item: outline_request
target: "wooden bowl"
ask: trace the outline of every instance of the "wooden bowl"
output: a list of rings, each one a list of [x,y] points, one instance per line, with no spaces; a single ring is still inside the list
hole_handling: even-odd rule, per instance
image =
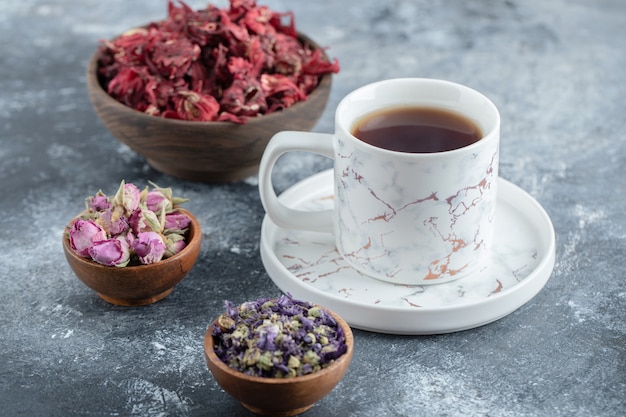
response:
[[[63,246],[66,258],[70,266],[78,278],[86,285],[97,292],[102,299],[112,304],[123,306],[139,306],[151,304],[162,299],[171,293],[174,287],[186,276],[193,266],[198,256],[201,247],[202,235],[200,223],[189,211],[178,209],[191,219],[187,237],[187,246],[177,254],[153,264],[121,267],[105,266],[76,254],[71,248],[67,237],[63,235]]]
[[[86,71],[86,81],[89,97],[98,116],[107,129],[119,140],[144,157],[153,168],[163,173],[187,180],[211,183],[234,182],[257,174],[261,157],[268,141],[276,133],[287,130],[309,131],[313,128],[321,116],[327,104],[331,87],[331,73],[320,78],[318,87],[309,94],[307,100],[299,102],[288,108],[262,116],[250,118],[245,125],[228,122],[198,122],[170,119],[149,115],[126,106],[109,96],[100,83],[97,73],[100,48],[91,58]],[[320,47],[304,35],[299,35],[300,39],[315,48]]]
[[[353,334],[348,324],[334,312],[324,309],[332,315],[344,332],[348,351],[327,367],[311,374],[289,378],[265,378],[257,376],[250,376],[229,367],[218,357],[214,350],[214,338],[212,334],[212,330],[217,321],[212,322],[205,335],[204,342],[205,358],[209,369],[220,386],[229,394],[242,403],[245,408],[259,415],[283,417],[293,416],[305,412],[334,389],[344,376],[352,359],[354,346]]]

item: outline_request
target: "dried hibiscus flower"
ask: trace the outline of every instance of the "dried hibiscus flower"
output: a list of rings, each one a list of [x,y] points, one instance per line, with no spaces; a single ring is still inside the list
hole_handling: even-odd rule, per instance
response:
[[[194,10],[180,0],[177,4],[168,0],[168,18],[127,32],[115,39],[102,42],[99,69],[100,82],[111,97],[132,108],[154,116],[193,121],[228,121],[245,124],[249,118],[281,110],[303,100],[316,88],[322,75],[340,71],[337,59],[330,62],[322,51],[298,40],[293,13],[277,13],[264,6],[258,6],[254,0],[230,0],[230,7],[221,9],[212,5],[200,10]]]
[[[214,338],[215,354],[228,366],[249,375],[273,378],[286,378],[310,374],[328,366],[348,351],[344,332],[332,316],[325,310],[311,303],[294,299],[289,295],[283,295],[276,299],[262,299],[244,303],[236,307],[229,301],[225,301],[226,312],[218,317],[217,322],[211,330]]]

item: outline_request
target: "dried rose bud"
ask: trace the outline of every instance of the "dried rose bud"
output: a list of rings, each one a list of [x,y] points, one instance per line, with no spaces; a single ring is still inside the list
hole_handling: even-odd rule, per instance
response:
[[[147,196],[146,202],[148,209],[154,212],[159,212],[164,210],[168,211],[172,209],[172,201],[159,190],[155,190],[149,192]]]
[[[106,234],[102,227],[98,225],[95,221],[91,220],[76,219],[69,230],[69,240],[71,248],[73,249],[75,253],[82,257],[90,257],[88,250],[95,242],[107,239]]]
[[[165,215],[165,222],[164,229],[167,230],[183,231],[185,229],[189,227],[190,221],[189,217],[182,213],[178,212],[173,212]]]
[[[160,234],[153,232],[143,232],[138,234],[131,244],[133,249],[137,255],[142,264],[150,264],[158,262],[162,259],[166,249],[166,246],[163,241]]]
[[[160,221],[155,213],[147,209],[139,208],[133,211],[129,217],[129,222],[130,226],[135,234],[138,234],[144,232],[162,232],[162,226]]]
[[[122,180],[119,188],[114,197],[113,201],[115,205],[120,205],[124,207],[127,213],[131,213],[137,209],[139,205],[141,198],[141,191],[135,185],[131,183],[125,184],[124,180]]]
[[[110,203],[107,196],[101,191],[99,191],[95,196],[89,197],[86,201],[88,209],[96,212],[105,210],[110,207]]]
[[[151,211],[157,212],[164,208],[167,213],[174,207],[190,200],[188,199],[174,196],[171,188],[166,188],[160,187],[153,182],[149,181],[149,183],[153,186],[153,190],[147,193],[146,204]]]
[[[108,208],[98,213],[97,223],[104,229],[108,236],[114,237],[127,231],[129,227],[128,221],[124,215],[124,208],[120,206],[116,206],[115,208]]]
[[[112,266],[123,267],[127,265],[130,259],[130,253],[129,246],[124,236],[118,236],[120,237],[95,242],[88,250],[89,254],[94,261],[106,266]]]
[[[186,247],[185,237],[181,234],[175,233],[165,234],[166,238],[166,250],[164,255],[164,259],[170,257],[178,253]]]

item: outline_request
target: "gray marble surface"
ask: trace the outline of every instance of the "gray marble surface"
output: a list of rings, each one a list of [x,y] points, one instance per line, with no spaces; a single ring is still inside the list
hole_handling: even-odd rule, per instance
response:
[[[204,364],[202,339],[206,326],[220,312],[225,298],[238,302],[280,293],[263,268],[259,253],[260,226],[263,216],[255,177],[235,184],[209,185],[178,180],[156,172],[139,156],[115,140],[97,119],[86,95],[84,69],[98,41],[165,15],[166,1],[2,0],[0,10],[0,416],[244,416],[250,414],[219,388]],[[502,114],[501,176],[527,190],[550,214],[557,233],[557,262],[549,282],[534,299],[500,321],[472,330],[437,336],[393,336],[355,330],[356,351],[348,374],[335,390],[304,415],[313,416],[622,416],[626,410],[626,142],[624,135],[626,91],[626,4],[621,0],[436,1],[417,0],[304,1],[268,0],[263,3],[276,10],[293,10],[298,28],[329,49],[340,61],[343,70],[335,77],[330,103],[315,131],[331,132],[335,105],[349,91],[368,82],[390,77],[419,76],[446,79],[470,85],[492,98]],[[109,306],[76,279],[62,255],[61,236],[65,223],[81,209],[84,197],[101,188],[112,193],[121,179],[142,184],[152,180],[192,200],[185,206],[199,217],[205,233],[200,259],[190,274],[167,299],[142,309]],[[328,160],[308,155],[293,155],[280,161],[277,187],[281,190],[328,166]],[[197,9],[208,3],[194,0],[188,3]]]

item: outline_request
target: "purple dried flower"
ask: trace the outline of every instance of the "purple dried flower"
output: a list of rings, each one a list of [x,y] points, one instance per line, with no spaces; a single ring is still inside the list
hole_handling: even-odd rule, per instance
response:
[[[252,302],[245,302],[235,308],[230,300],[225,302],[225,312],[218,319],[212,330],[217,356],[230,367],[246,374],[264,377],[278,378],[305,375],[319,370],[327,366],[347,351],[345,336],[341,328],[327,311],[308,302],[293,299],[290,295],[283,295],[276,300],[262,299]]]

